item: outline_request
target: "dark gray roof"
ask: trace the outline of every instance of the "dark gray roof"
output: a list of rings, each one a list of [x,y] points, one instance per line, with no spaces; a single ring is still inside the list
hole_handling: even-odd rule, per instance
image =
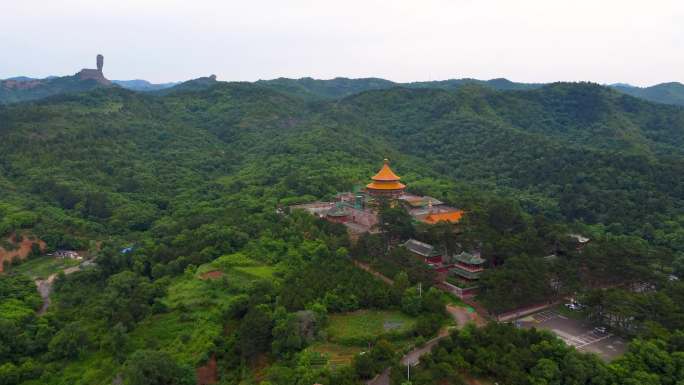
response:
[[[472,280],[479,279],[481,272],[473,272],[463,269],[458,266],[456,266],[451,269],[450,270],[450,274],[454,274]]]
[[[430,257],[439,255],[435,250],[433,246],[423,242],[418,241],[414,239],[409,239],[404,245],[408,250],[416,254],[426,257]]]
[[[464,251],[464,252],[454,256],[454,260],[467,264],[476,265],[480,265],[485,263],[485,261],[479,254],[479,253],[472,254]]]

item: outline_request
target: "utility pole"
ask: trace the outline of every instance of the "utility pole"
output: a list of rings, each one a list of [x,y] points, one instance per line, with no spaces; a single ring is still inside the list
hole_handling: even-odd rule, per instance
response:
[[[410,369],[411,365],[410,362],[407,362],[407,381],[402,383],[402,385],[411,385],[410,376]]]
[[[419,282],[418,289],[419,287],[419,297],[422,297],[422,282]]]

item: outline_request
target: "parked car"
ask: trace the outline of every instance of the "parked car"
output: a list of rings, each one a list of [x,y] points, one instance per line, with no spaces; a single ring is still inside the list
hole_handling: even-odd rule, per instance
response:
[[[594,332],[598,334],[603,334],[607,333],[607,328],[603,326],[598,326],[593,329]]]
[[[581,310],[582,308],[582,306],[578,304],[573,302],[574,303],[566,303],[565,305],[568,309],[573,310]]]

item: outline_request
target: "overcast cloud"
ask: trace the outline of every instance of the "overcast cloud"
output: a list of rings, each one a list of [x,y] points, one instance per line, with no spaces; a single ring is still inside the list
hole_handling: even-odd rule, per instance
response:
[[[626,82],[642,86],[671,81],[684,82],[684,1],[678,0],[517,0],[313,1],[259,0],[245,1],[189,0],[0,0],[0,78],[21,75],[40,77],[73,74],[83,67],[94,68],[96,53],[105,55],[105,75],[112,80],[141,78],[156,82],[182,80],[213,74],[224,80],[253,80],[280,77],[380,77],[398,81],[414,81],[469,77],[483,79],[503,77],[522,82],[576,81],[585,80],[603,83]]]

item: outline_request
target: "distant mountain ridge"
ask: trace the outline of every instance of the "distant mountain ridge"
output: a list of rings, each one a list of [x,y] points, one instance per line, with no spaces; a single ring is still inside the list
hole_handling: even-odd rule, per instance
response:
[[[181,82],[176,82],[160,83],[156,84],[142,79],[136,79],[132,80],[112,80],[112,83],[124,88],[136,91],[147,92],[152,91],[156,91],[173,87],[177,85],[181,84]]]
[[[260,80],[255,83],[280,92],[300,97],[332,99],[341,98],[371,90],[388,89],[396,87],[434,89],[455,90],[468,85],[477,85],[501,91],[524,91],[538,89],[549,83],[520,83],[501,78],[486,80],[481,80],[468,78],[404,83],[399,83],[379,78],[365,78],[353,79],[340,77],[327,80],[322,80],[306,77],[298,79],[281,78],[270,80]],[[607,85],[616,91],[656,103],[678,105],[684,106],[684,83],[670,82],[643,88],[633,86],[623,83]]]
[[[76,93],[88,91],[101,87],[111,87],[112,85],[104,84],[93,78],[84,79],[77,75],[45,79],[13,80],[6,80],[0,81],[0,104],[6,104],[40,99],[56,95],[70,93]]]
[[[7,79],[0,82],[0,104],[5,104],[40,99],[55,95],[70,93],[75,93],[89,91],[101,87],[110,87],[114,85],[105,77],[102,71],[104,63],[104,58],[101,54],[96,56],[96,69],[92,69],[84,68],[74,75],[61,77],[48,77],[44,79],[35,79],[23,76]]]
[[[326,100],[340,99],[364,92],[375,90],[384,90],[398,87],[414,89],[438,89],[454,91],[463,87],[475,85],[500,91],[527,91],[541,88],[550,83],[521,83],[502,78],[483,80],[469,78],[401,83],[379,78],[353,78],[339,77],[324,80],[307,77],[296,79],[282,77],[277,79],[257,80],[254,84],[289,95],[311,100],[322,99]],[[38,99],[58,94],[89,91],[94,88],[116,86],[139,92],[151,92],[162,95],[179,92],[203,90],[224,82],[218,81],[215,75],[190,80],[183,82],[172,82],[155,84],[143,79],[109,81],[103,76],[99,61],[97,69],[84,69],[72,76],[58,77],[50,77],[39,79],[21,76],[0,80],[0,104],[5,104]],[[684,83],[670,82],[642,88],[623,83],[617,83],[606,86],[619,92],[656,103],[684,106]]]
[[[140,92],[158,91],[178,85],[178,82],[154,84],[142,79],[128,80],[117,80],[111,81],[104,76],[103,72],[104,58],[101,54],[96,56],[96,69],[84,68],[74,75],[61,77],[51,76],[42,79],[20,76],[0,80],[0,104],[6,104],[40,99],[54,95],[84,92],[101,87],[121,87]]]
[[[174,93],[190,91],[199,91],[207,89],[212,87],[220,83],[225,83],[217,80],[216,75],[211,75],[206,77],[202,77],[175,84],[174,86],[156,90],[155,94],[160,95],[165,95],[170,93]]]
[[[609,86],[621,92],[633,96],[658,103],[680,105],[684,106],[684,84],[677,82],[671,82],[667,83],[663,83],[648,87],[643,88],[622,84],[616,84]]]
[[[298,79],[282,78],[270,80],[260,80],[254,83],[288,94],[308,98],[319,98],[332,99],[341,98],[367,91],[373,90],[388,89],[396,87],[455,90],[466,85],[479,85],[498,90],[529,90],[539,88],[545,84],[518,83],[502,78],[489,80],[465,79],[453,79],[438,81],[428,81],[404,83],[393,82],[385,79],[377,78],[365,78],[353,79],[342,77],[326,80],[315,79],[308,77]]]

